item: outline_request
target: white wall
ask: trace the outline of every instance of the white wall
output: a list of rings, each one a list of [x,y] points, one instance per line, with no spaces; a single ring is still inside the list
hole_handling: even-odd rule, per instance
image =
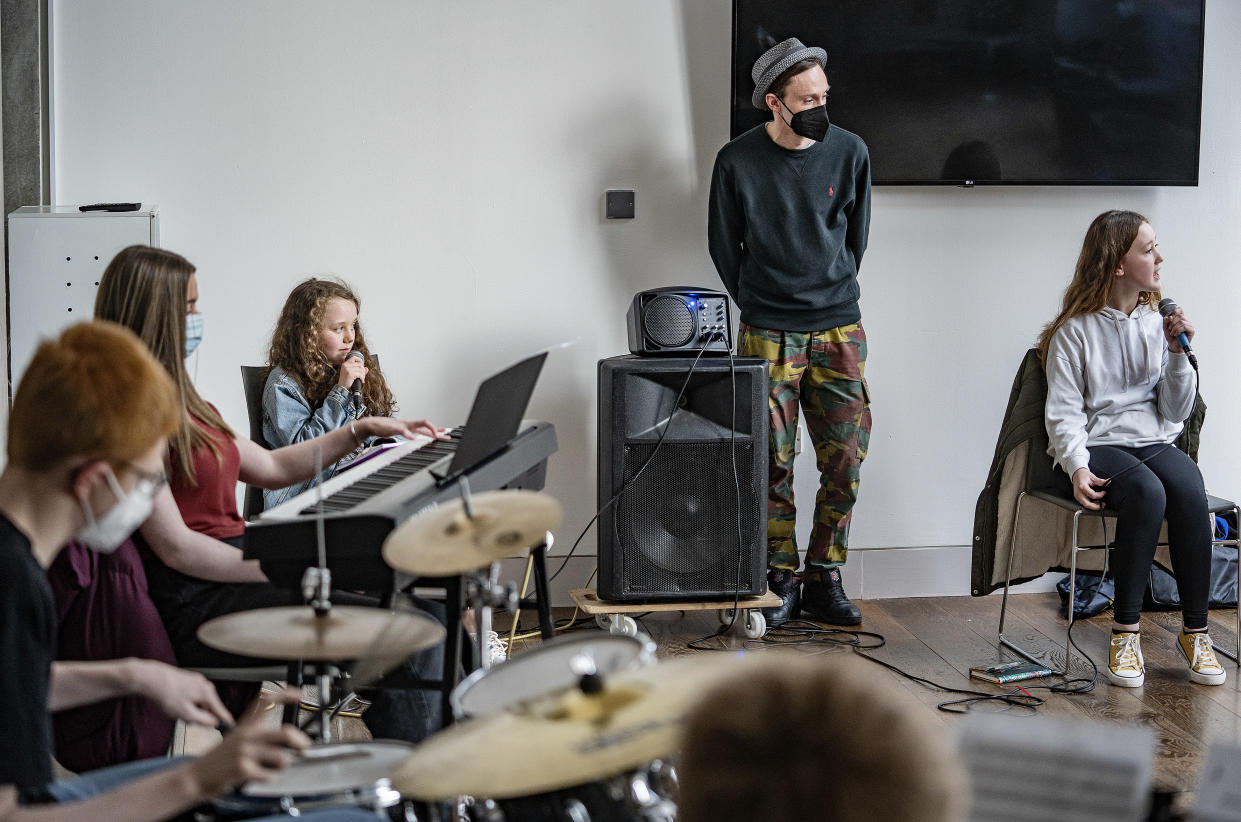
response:
[[[581,341],[549,360],[530,414],[556,423],[561,445],[548,484],[569,510],[558,553],[594,511],[595,361],[625,350],[623,311],[633,292],[658,285],[718,282],[705,249],[705,210],[711,163],[728,129],[730,4],[721,0],[600,0],[295,2],[291,0],[53,0],[56,202],[139,199],[160,204],[162,243],[198,265],[207,332],[198,367],[199,389],[244,431],[245,416],[237,365],[262,362],[268,334],[288,288],[309,273],[334,272],[348,279],[363,296],[362,320],[406,414],[460,423],[479,379],[526,352],[572,337]],[[966,593],[973,506],[990,461],[1009,386],[1023,351],[1054,312],[1090,218],[1108,207],[1131,207],[1149,215],[1160,235],[1166,289],[1196,321],[1209,413],[1202,464],[1208,487],[1225,495],[1241,493],[1241,433],[1230,423],[1241,398],[1233,364],[1241,330],[1233,317],[1241,288],[1232,272],[1241,183],[1236,157],[1241,121],[1233,88],[1241,60],[1230,39],[1241,26],[1241,4],[1208,0],[1201,184],[1196,188],[883,188],[876,190],[870,246],[861,274],[876,424],[852,536],[855,549],[950,547],[942,551],[858,551],[850,573],[874,567],[857,593]],[[602,191],[620,186],[637,190],[637,219],[623,223],[602,219]],[[797,490],[804,501],[814,494],[813,464],[805,454]]]

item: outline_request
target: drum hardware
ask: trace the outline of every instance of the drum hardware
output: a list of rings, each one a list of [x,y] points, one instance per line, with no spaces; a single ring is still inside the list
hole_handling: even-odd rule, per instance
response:
[[[498,582],[498,564],[494,564],[490,567],[467,573],[463,577],[466,602],[473,608],[476,620],[476,645],[479,651],[480,668],[485,671],[493,666],[487,646],[487,635],[491,628],[493,612],[494,608],[502,608],[512,612],[516,610],[519,600],[516,584],[511,581],[502,584]]]
[[[384,627],[376,634],[353,669],[342,676],[340,691],[343,695],[331,708],[322,722],[329,723],[353,701],[365,702],[355,692],[371,686],[405,661],[409,656],[401,646],[398,630],[400,623],[393,611]]]
[[[318,566],[306,568],[301,583],[303,599],[313,610],[317,620],[325,618],[331,611],[331,575],[326,563],[326,547],[322,506],[322,481],[316,482],[319,512],[316,518],[316,538]],[[308,723],[301,726],[304,731],[316,718],[318,722],[317,740],[321,743],[331,742],[330,708],[332,701],[332,680],[340,675],[340,670],[330,665],[316,665],[312,664],[312,678],[316,682],[319,694],[319,709],[313,712]],[[315,477],[322,477],[322,451],[320,447],[314,449],[315,465]],[[343,696],[338,704],[344,704]]]
[[[316,683],[319,696],[319,706],[311,713],[311,717],[299,726],[303,731],[307,731],[317,723],[317,732],[312,733],[315,741],[323,745],[332,742],[331,719],[334,715],[332,682],[342,676],[340,669],[330,664],[311,664],[312,677]],[[336,708],[345,701],[343,695]]]
[[[325,615],[331,608],[331,573],[329,568],[307,567],[304,572],[301,585],[304,602],[314,609],[317,615]]]
[[[493,580],[489,571],[485,574],[481,571],[472,572],[466,575],[465,582],[466,598],[474,608],[505,608],[511,610],[516,607],[518,600],[516,584],[512,581],[501,584]]]
[[[600,673],[591,647],[588,646],[570,659],[570,670],[579,677],[578,687],[585,695],[598,694],[603,688],[603,679]]]
[[[322,503],[323,496],[322,481],[316,483],[317,493],[316,537],[317,565],[306,568],[302,576],[301,587],[304,601],[313,607],[317,615],[324,616],[331,609],[331,573],[327,566],[324,514]],[[315,477],[322,477],[322,450],[317,445],[314,450],[315,470]]]
[[[599,783],[588,784],[572,789],[501,800],[477,799],[467,805],[458,815],[468,822],[595,822],[676,822],[677,810],[675,785],[671,793],[663,793],[654,787],[656,771],[672,767],[660,759],[650,765]]]

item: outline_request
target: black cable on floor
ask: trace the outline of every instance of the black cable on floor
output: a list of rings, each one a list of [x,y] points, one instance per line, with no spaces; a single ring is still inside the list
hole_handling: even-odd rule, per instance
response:
[[[1031,716],[1046,700],[1031,694],[1031,690],[1042,690],[1066,695],[1087,693],[1093,690],[1097,681],[1097,668],[1075,642],[1070,628],[1068,638],[1071,644],[1095,669],[1092,679],[1066,678],[1064,682],[1053,685],[1014,685],[1013,690],[1001,693],[986,692],[949,687],[935,681],[909,673],[898,666],[870,656],[867,652],[884,646],[887,638],[875,632],[838,628],[826,628],[804,620],[791,620],[783,625],[770,629],[762,639],[743,641],[742,648],[756,650],[764,647],[799,646],[825,643],[849,648],[852,652],[909,680],[938,691],[960,695],[965,698],[943,701],[936,706],[940,710],[952,713],[965,713],[984,705],[1002,705],[1002,711],[1019,710]],[[699,645],[707,636],[688,644],[693,650],[725,651],[734,649]]]

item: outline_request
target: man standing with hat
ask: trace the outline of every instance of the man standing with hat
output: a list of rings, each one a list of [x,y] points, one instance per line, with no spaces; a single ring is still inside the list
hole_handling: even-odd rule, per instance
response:
[[[871,417],[864,373],[867,340],[860,322],[858,271],[867,243],[870,211],[870,178],[868,149],[859,137],[829,123],[825,105],[829,89],[825,51],[789,38],[760,55],[753,68],[753,106],[770,111],[773,119],[738,136],[719,151],[714,168],[709,205],[708,243],[717,271],[741,312],[738,353],[769,360],[769,439],[768,586],[783,599],[781,607],[764,610],[770,624],[777,625],[799,615],[838,625],[859,625],[862,616],[843,590],[839,568],[847,559],[848,531],[870,433]],[[799,408],[805,415],[821,476],[802,584],[798,587],[793,474]]]

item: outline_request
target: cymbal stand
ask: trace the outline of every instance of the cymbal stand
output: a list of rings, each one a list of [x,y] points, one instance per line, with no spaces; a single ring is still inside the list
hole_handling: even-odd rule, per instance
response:
[[[314,611],[316,619],[320,624],[330,616],[331,606],[331,573],[327,565],[322,483],[317,481],[316,524],[316,536],[318,565],[306,568],[302,578],[301,587],[304,600]],[[329,662],[321,661],[311,664],[319,696],[319,703],[317,715],[318,727],[317,738],[320,743],[331,742],[330,713],[332,694],[332,681],[342,673]],[[322,473],[322,450],[315,447],[315,478],[319,478]]]
[[[490,628],[493,609],[499,607],[512,611],[516,609],[519,599],[515,583],[511,581],[501,584],[496,581],[498,570],[497,563],[487,568],[475,570],[464,575],[466,601],[474,610],[476,617],[477,639],[480,652],[480,664],[483,669],[490,668],[490,658],[486,651],[486,633]]]
[[[488,568],[474,570],[463,575],[466,602],[475,612],[476,643],[479,651],[480,666],[485,670],[491,667],[490,655],[487,651],[486,638],[492,624],[492,610],[497,607],[504,607],[511,611],[515,610],[519,599],[515,584],[511,582],[501,585],[498,581],[498,563],[493,563]],[[474,510],[472,506],[468,479],[464,475],[457,481],[465,514],[468,519],[474,519]]]

